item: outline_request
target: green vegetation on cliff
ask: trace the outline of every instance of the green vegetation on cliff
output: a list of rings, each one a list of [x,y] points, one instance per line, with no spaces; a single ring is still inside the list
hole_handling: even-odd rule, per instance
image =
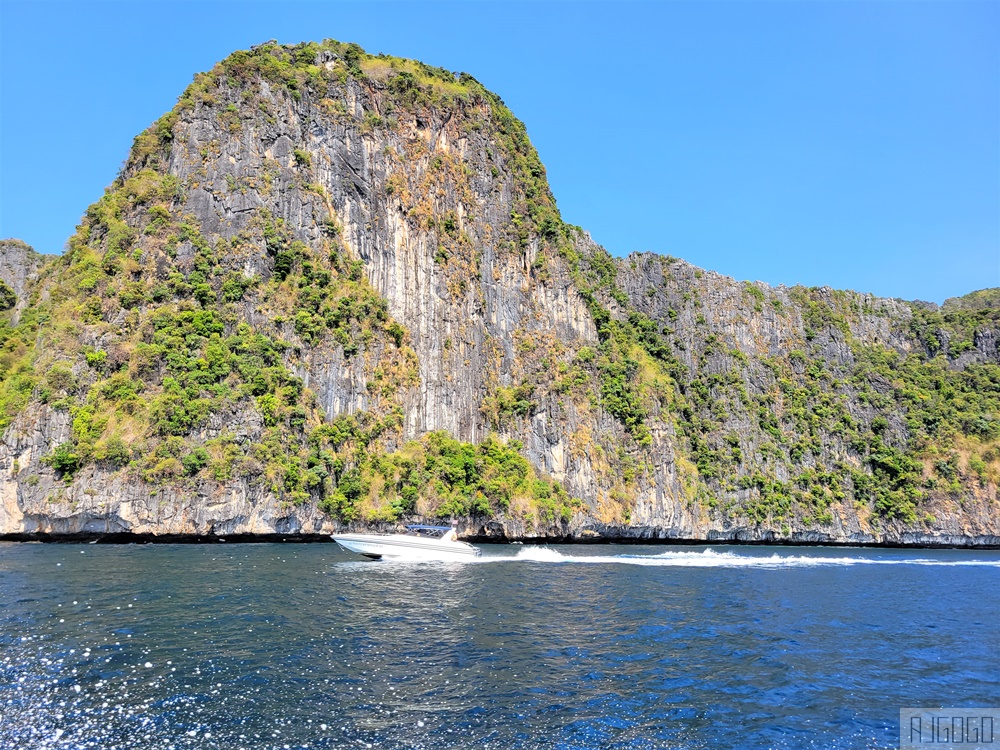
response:
[[[975,291],[963,296],[946,299],[941,308],[946,312],[957,310],[996,309],[1000,308],[1000,287],[991,288]]]
[[[364,444],[356,443],[352,462],[346,463],[336,453],[328,455],[327,468],[339,473],[336,490],[323,500],[322,507],[346,520],[394,520],[413,513],[443,517],[490,516],[515,512],[520,516],[535,514],[542,523],[566,521],[583,506],[579,500],[570,498],[559,484],[540,476],[520,453],[522,446],[515,442],[504,444],[491,437],[476,446],[458,441],[442,432],[432,432],[418,440],[410,441],[393,453],[370,452]],[[322,434],[340,430],[337,419],[333,425],[317,431]]]
[[[797,348],[754,360],[707,326],[699,297],[701,272],[696,270],[677,302],[659,321],[649,317],[618,287],[616,266],[600,247],[583,256],[563,248],[600,330],[606,361],[618,364],[601,370],[606,406],[641,443],[647,415],[669,419],[685,441],[699,498],[725,514],[771,524],[798,516],[810,524],[830,524],[832,504],[854,503],[874,511],[875,517],[912,524],[924,518],[922,508],[931,497],[959,499],[979,489],[992,494],[1000,478],[1000,364],[975,358],[966,364],[960,358],[977,352],[977,336],[1000,330],[1000,311],[984,303],[935,311],[914,305],[893,322],[913,344],[908,352],[877,343],[865,344],[853,333],[865,314],[852,294],[797,287],[789,291],[793,307],[747,283],[744,304],[759,314],[766,301],[780,318],[800,314],[802,331]],[[849,350],[846,361],[830,360],[825,347],[839,338]],[[694,313],[695,328],[681,332],[674,323],[679,312]],[[696,347],[686,363],[687,339]],[[639,366],[648,357],[657,367]],[[613,316],[606,304],[620,306]]]
[[[153,488],[249,487],[289,508],[313,504],[343,521],[390,521],[406,515],[510,517],[558,525],[583,509],[606,522],[628,523],[639,492],[673,499],[713,522],[824,528],[851,514],[868,527],[931,524],[931,504],[995,497],[1000,471],[1000,365],[995,359],[1000,320],[995,289],[950,300],[939,310],[824,289],[778,289],[720,279],[668,257],[615,259],[561,220],[537,154],[521,121],[472,77],[330,41],[287,46],[270,43],[233,54],[192,82],[174,108],[136,138],[122,174],[87,211],[64,256],[44,269],[16,326],[12,325],[13,289],[0,282],[0,430],[28,407],[60,434],[44,460],[63,481],[86,481],[87,471],[115,472]],[[443,340],[429,350],[456,361],[476,345],[488,351],[485,386],[475,390],[477,418],[503,435],[543,438],[505,443],[473,424],[476,446],[440,432],[414,433],[413,403],[423,397],[416,345],[439,333]],[[423,321],[393,319],[389,304],[368,281],[366,262],[394,241],[413,243],[430,261],[405,273],[440,280],[433,292],[453,305],[455,332],[409,332]],[[598,339],[563,343],[545,330],[494,326],[486,336],[460,335],[467,316],[487,318],[485,280],[533,299],[556,299],[564,287],[588,312]],[[567,462],[586,459],[597,488],[587,507],[528,463],[546,437]],[[329,132],[344,151],[317,147],[312,134]]]
[[[10,310],[15,305],[17,300],[16,295],[9,285],[0,280],[0,311]]]
[[[413,511],[436,516],[517,512],[552,524],[580,506],[557,484],[538,474],[520,454],[521,446],[488,438],[476,447],[437,433],[400,445],[403,394],[417,383],[417,364],[406,327],[389,316],[386,303],[365,280],[362,264],[341,240],[339,220],[328,207],[321,212],[321,240],[304,243],[284,220],[259,207],[247,229],[230,237],[203,234],[202,217],[190,212],[187,195],[193,186],[166,170],[180,120],[196,108],[217,107],[227,130],[238,135],[248,114],[224,100],[242,91],[244,106],[268,107],[262,86],[281,87],[295,103],[306,99],[333,119],[345,117],[343,85],[349,80],[378,83],[385,94],[384,118],[366,117],[364,128],[387,127],[402,108],[465,107],[471,119],[495,129],[497,146],[522,191],[520,228],[525,238],[555,209],[541,166],[522,125],[496,97],[471,78],[399,58],[366,55],[358,46],[330,41],[285,47],[271,43],[231,55],[210,72],[198,75],[171,111],[136,138],[121,176],[88,211],[46,283],[47,301],[29,309],[15,328],[0,320],[0,429],[33,400],[69,417],[69,439],[55,446],[43,460],[67,482],[89,467],[126,472],[149,484],[185,486],[201,482],[249,482],[293,505],[312,501],[344,520],[388,520]],[[368,409],[329,419],[297,371],[315,350],[335,352],[345,366],[366,371]],[[302,187],[330,205],[325,187],[308,182],[314,165],[308,151],[294,149],[294,164],[303,173]],[[246,184],[266,193],[278,171],[249,177]],[[228,176],[230,190],[246,189]]]

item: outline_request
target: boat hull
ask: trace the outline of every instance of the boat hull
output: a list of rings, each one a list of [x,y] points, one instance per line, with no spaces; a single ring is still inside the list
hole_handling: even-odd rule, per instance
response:
[[[481,551],[467,543],[458,541],[452,542],[400,534],[384,535],[354,534],[336,534],[331,537],[344,549],[372,559],[421,560],[429,561],[434,560],[473,560],[481,555]]]

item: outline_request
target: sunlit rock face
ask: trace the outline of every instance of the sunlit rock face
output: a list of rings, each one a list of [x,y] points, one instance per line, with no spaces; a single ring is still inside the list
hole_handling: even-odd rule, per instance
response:
[[[326,43],[238,52],[191,84],[174,109],[138,138],[119,179],[87,213],[64,258],[43,268],[38,255],[15,243],[0,243],[0,277],[17,296],[9,324],[37,326],[4,361],[8,414],[1,451],[0,533],[309,534],[456,509],[465,533],[492,537],[595,536],[809,542],[995,544],[1000,531],[996,502],[998,414],[987,385],[998,381],[996,310],[978,303],[951,321],[941,311],[857,293],[741,282],[653,253],[613,259],[582,230],[562,224],[540,162],[519,121],[474,79],[404,60],[366,55],[353,45]],[[474,491],[467,476],[430,475],[407,507],[392,505],[415,442],[437,432],[479,447],[491,436],[515,445],[541,478],[565,489],[557,503],[542,484]],[[31,369],[33,381],[11,386],[18,367]],[[243,354],[250,335],[272,343]],[[44,315],[24,319],[29,299]],[[334,434],[349,417],[352,432]],[[365,491],[347,491],[358,476]]]

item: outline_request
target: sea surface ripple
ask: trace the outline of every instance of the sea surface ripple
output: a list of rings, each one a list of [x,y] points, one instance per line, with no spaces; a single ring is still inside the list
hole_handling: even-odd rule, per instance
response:
[[[0,748],[533,748],[895,748],[901,706],[1000,706],[1000,552],[737,547],[574,546],[484,546],[484,557],[473,563],[406,564],[362,561],[332,545],[78,545],[0,544]]]

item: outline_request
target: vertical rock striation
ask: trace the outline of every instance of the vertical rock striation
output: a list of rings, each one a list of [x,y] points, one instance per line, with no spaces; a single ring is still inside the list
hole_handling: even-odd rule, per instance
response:
[[[0,304],[4,309],[11,310],[11,324],[16,325],[22,312],[29,302],[28,295],[29,284],[34,281],[46,259],[21,240],[13,239],[0,240],[0,281],[8,290],[7,298],[0,300]]]
[[[560,219],[540,162],[520,122],[473,78],[330,41],[285,48],[272,43],[233,55],[194,81],[173,110],[137,138],[121,176],[86,214],[65,255],[40,275],[38,256],[17,243],[0,244],[0,276],[18,299],[3,332],[0,534],[131,533],[154,534],[328,533],[343,524],[376,524],[415,514],[460,516],[469,534],[971,544],[998,543],[998,315],[987,303],[946,312],[856,293],[741,283],[668,257],[645,254],[616,259]],[[21,317],[32,294],[32,319]]]

